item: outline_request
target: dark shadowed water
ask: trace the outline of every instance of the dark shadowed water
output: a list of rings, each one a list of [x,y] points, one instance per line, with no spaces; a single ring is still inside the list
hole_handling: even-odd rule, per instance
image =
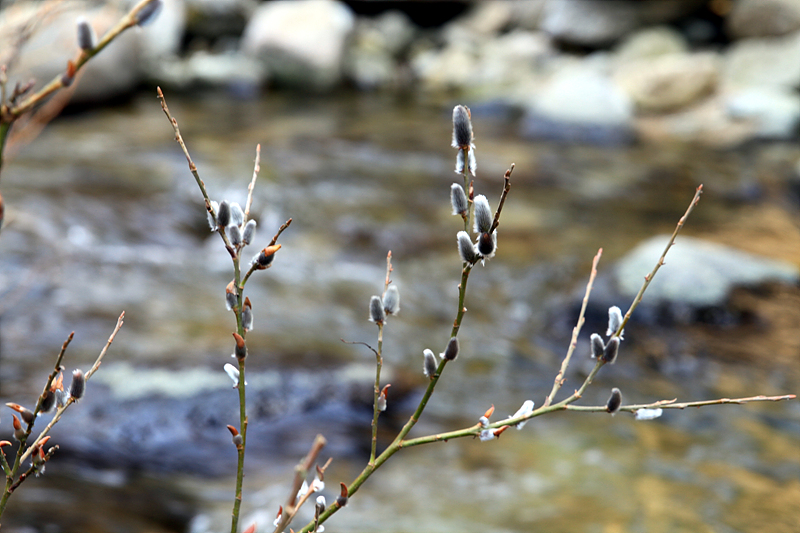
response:
[[[67,333],[77,332],[65,366],[88,368],[124,308],[127,321],[85,400],[64,417],[59,452],[42,479],[28,481],[12,499],[3,525],[13,531],[224,531],[230,510],[235,456],[224,424],[235,423],[235,394],[221,368],[231,358],[233,319],[224,306],[224,287],[231,278],[231,260],[207,225],[201,197],[155,97],[146,94],[126,106],[62,117],[14,155],[2,175],[6,217],[0,243],[0,396],[30,405]],[[255,309],[256,329],[248,336],[252,427],[244,515],[266,532],[290,485],[293,468],[319,430],[329,438],[328,500],[366,464],[373,355],[363,346],[343,344],[340,339],[376,343],[376,327],[366,320],[369,297],[382,291],[387,250],[391,250],[402,310],[386,327],[384,381],[393,383],[385,422],[394,429],[408,416],[426,383],[421,371],[423,348],[443,351],[456,310],[460,264],[454,242],[461,218],[451,216],[448,197],[456,155],[450,144],[451,102],[358,95],[300,99],[277,94],[249,103],[217,97],[167,98],[211,197],[244,203],[257,143],[262,145],[262,162],[251,214],[260,224],[253,255],[288,217],[294,218],[272,269],[254,275],[246,289]],[[496,207],[506,167],[517,164],[499,232],[499,254],[471,276],[460,359],[449,367],[414,435],[468,427],[493,403],[504,417],[529,398],[541,405],[564,354],[593,255],[602,246],[601,277],[641,240],[671,231],[701,182],[706,191],[685,232],[770,257],[800,263],[797,163],[800,149],[790,144],[755,145],[719,153],[688,146],[585,147],[521,139],[517,120],[498,108],[473,106],[479,170],[474,189]],[[656,422],[636,422],[628,415],[562,413],[540,418],[487,444],[467,439],[401,451],[327,525],[333,531],[757,532],[793,532],[800,526],[800,403],[791,402],[669,411]],[[696,324],[633,319],[617,365],[603,369],[581,403],[602,405],[615,385],[630,402],[796,393],[800,384],[800,292],[797,287],[773,286],[736,292],[725,311]],[[602,330],[607,294],[597,294],[603,303],[592,308],[562,394],[578,388],[587,371],[588,334]],[[10,433],[8,413],[1,426]]]

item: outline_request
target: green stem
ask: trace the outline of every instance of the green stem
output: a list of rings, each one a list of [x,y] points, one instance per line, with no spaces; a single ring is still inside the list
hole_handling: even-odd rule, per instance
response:
[[[244,463],[247,433],[245,369],[246,357],[238,360],[239,372],[239,382],[237,387],[239,398],[240,432],[242,439],[242,445],[237,449],[238,455],[235,495],[232,516],[231,533],[237,533],[242,497],[242,491],[244,472]],[[243,298],[243,292],[240,286],[241,275],[239,254],[237,252],[233,258],[234,272],[234,284],[237,290],[237,307],[234,311],[237,332],[241,337],[246,338],[242,320]],[[224,233],[220,232],[224,237]]]
[[[373,464],[376,456],[378,420],[380,412],[378,408],[378,399],[380,392],[380,378],[383,360],[382,355],[383,329],[385,325],[382,323],[378,325],[379,330],[378,337],[378,347],[376,353],[376,372],[374,388],[373,409],[372,432],[371,452],[370,457],[369,464]]]

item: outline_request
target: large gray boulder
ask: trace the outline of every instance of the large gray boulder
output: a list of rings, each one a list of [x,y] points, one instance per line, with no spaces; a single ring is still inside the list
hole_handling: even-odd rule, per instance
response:
[[[680,236],[669,252],[665,264],[654,278],[647,290],[647,299],[650,304],[671,304],[698,307],[723,306],[731,289],[736,286],[753,286],[770,281],[778,281],[796,284],[800,279],[800,271],[797,265],[754,255],[723,245],[695,238]],[[627,298],[633,298],[642,286],[643,276],[652,270],[656,259],[660,256],[669,240],[669,235],[660,235],[646,240],[618,262],[614,271],[614,279],[621,295]]]
[[[603,71],[583,62],[560,68],[545,84],[528,104],[523,130],[528,136],[550,138],[560,140],[609,144],[625,143],[632,140],[631,122],[633,115],[633,107],[629,98]]]
[[[325,90],[340,83],[345,45],[348,36],[354,28],[355,18],[349,7],[342,3],[331,0],[281,1],[263,3],[258,7],[247,25],[242,38],[241,47],[244,52],[263,61],[268,69],[270,77],[280,84],[312,90]]]

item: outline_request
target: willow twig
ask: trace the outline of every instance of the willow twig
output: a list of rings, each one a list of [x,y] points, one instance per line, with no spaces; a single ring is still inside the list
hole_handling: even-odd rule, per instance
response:
[[[254,166],[253,175],[250,183],[248,186],[248,193],[244,212],[245,218],[245,223],[248,219],[251,206],[252,202],[252,197],[254,188],[260,169],[260,163],[261,145],[257,143],[256,150],[256,154]]]
[[[43,430],[39,434],[35,440],[20,457],[20,462],[23,462],[32,452],[32,451],[49,432],[52,428],[60,419],[64,413],[76,400],[71,396],[62,407],[58,408],[53,418]],[[99,367],[110,346],[114,340],[116,335],[122,327],[125,313],[123,311],[119,317],[115,327],[106,344],[101,351],[91,369],[85,373],[85,380],[88,381]]]
[[[431,397],[448,361],[442,358],[435,373],[431,378],[424,394],[414,412],[390,445],[377,457],[369,462],[363,470],[347,488],[348,495],[352,496],[360,487],[378,468],[403,447],[405,443],[404,439],[419,420]],[[467,263],[463,263],[461,280],[459,287],[458,309],[451,331],[450,337],[457,337],[466,311],[465,300],[468,279],[474,265]],[[303,528],[300,533],[308,533],[314,529],[316,523],[321,524],[341,508],[338,503],[334,502],[319,517],[318,522],[312,521]],[[505,172],[503,192],[495,216],[494,228],[503,208],[505,199],[510,188],[510,175],[514,168],[514,164]],[[467,177],[465,170],[465,182]]]
[[[613,336],[620,336],[631,315],[641,301],[644,293],[657,272],[665,263],[665,258],[668,252],[673,245],[678,234],[684,225],[686,220],[697,204],[703,191],[703,186],[701,183],[697,188],[695,194],[686,211],[679,221],[672,235],[661,256],[652,271],[645,276],[643,284],[625,315],[618,329]]]
[[[315,439],[307,455],[295,468],[295,475],[293,485],[281,515],[281,519],[274,531],[277,533],[281,533],[292,520],[301,506],[308,498],[312,491],[310,490],[297,502],[297,496],[302,484],[306,479],[310,470],[315,463],[322,449],[328,443],[323,435],[318,434]]]
[[[593,260],[589,279],[576,326],[574,327],[572,336],[567,353],[555,378],[553,387],[550,393],[546,398],[544,404],[545,407],[551,404],[556,394],[565,381],[564,376],[570,362],[572,356],[577,346],[577,342],[580,331],[585,321],[585,313],[592,288],[597,272],[597,266],[602,254],[602,248],[600,248]]]

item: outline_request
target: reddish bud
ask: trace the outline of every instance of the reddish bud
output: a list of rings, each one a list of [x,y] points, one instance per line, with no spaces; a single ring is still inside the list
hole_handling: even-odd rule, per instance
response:
[[[26,408],[18,404],[14,403],[6,403],[7,406],[20,414],[20,416],[25,423],[30,424],[34,421],[35,418],[33,412]]]
[[[256,528],[256,523],[253,523],[252,525],[247,528],[244,532],[245,533],[254,533]]]
[[[340,495],[336,499],[336,503],[340,508],[346,506],[348,502],[348,491],[347,487],[344,483],[340,483],[341,487]]]
[[[495,409],[495,407],[492,403],[492,406],[484,413],[484,417],[489,418],[491,417]]]
[[[237,308],[238,300],[238,296],[235,285],[234,280],[232,280],[226,287],[226,308],[229,310],[234,310]]]
[[[498,437],[511,426],[502,426],[494,431],[494,435],[496,438]]]
[[[233,336],[235,340],[235,350],[234,354],[239,361],[243,361],[246,357],[247,351],[244,339],[237,333],[233,331]]]
[[[5,440],[1,441],[0,442],[0,448],[7,446],[11,446],[13,444],[9,441]]]
[[[13,418],[14,438],[19,441],[23,440],[26,435],[25,429],[24,431],[20,422],[16,415],[12,415]]]
[[[230,432],[233,437],[234,437],[240,434],[239,433],[237,429],[233,426],[231,425],[227,425],[227,428]]]
[[[255,259],[254,262],[259,270],[265,269],[270,265],[274,258],[274,255],[281,247],[280,243],[275,245],[269,246],[263,249]]]

